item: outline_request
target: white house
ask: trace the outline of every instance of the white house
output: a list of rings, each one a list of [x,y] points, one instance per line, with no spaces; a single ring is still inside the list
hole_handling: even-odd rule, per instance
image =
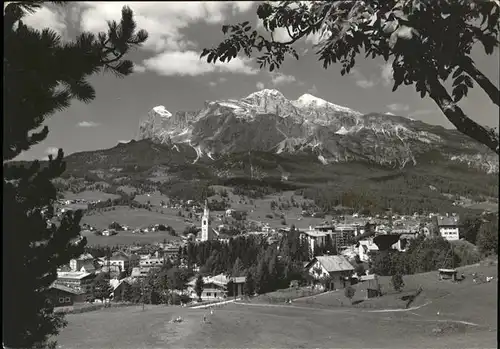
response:
[[[440,236],[447,240],[452,241],[459,240],[459,217],[457,216],[448,217],[448,216],[443,217],[439,216],[440,217],[436,217],[437,228]]]
[[[247,277],[228,277],[224,274],[220,274],[212,277],[203,277],[204,287],[201,296],[202,300],[213,300],[222,299],[226,298],[229,294],[236,296],[243,294],[243,288],[246,278]],[[191,298],[197,299],[198,297],[195,291],[195,287],[197,278],[193,278],[187,285]],[[232,281],[232,286],[228,285]],[[233,287],[229,290],[228,287]]]
[[[78,258],[70,260],[70,267],[72,271],[80,271],[80,270],[83,266],[93,262],[94,258],[91,254],[87,253],[80,255]]]
[[[326,237],[328,233],[317,230],[313,230],[311,227],[309,230],[302,231],[300,232],[300,236],[302,239],[306,239],[310,248],[311,252],[311,254],[314,254],[314,251],[317,246],[324,246],[326,242]]]
[[[330,279],[330,284],[326,287],[329,289],[333,289],[342,288],[348,285],[350,278],[354,272],[354,268],[344,256],[336,255],[331,256],[316,256],[306,265],[306,269],[314,278],[318,280],[329,277]]]
[[[362,262],[368,262],[370,258],[369,256],[369,252],[375,251],[379,250],[377,245],[374,243],[373,238],[369,238],[367,239],[361,240],[359,241],[358,252],[359,257]]]
[[[150,267],[159,267],[164,264],[164,260],[163,258],[151,257],[150,258],[142,259],[139,262],[139,266],[143,268]]]

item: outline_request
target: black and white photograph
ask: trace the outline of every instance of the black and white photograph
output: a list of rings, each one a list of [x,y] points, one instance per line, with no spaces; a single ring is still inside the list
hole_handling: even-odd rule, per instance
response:
[[[3,135],[3,297],[2,346],[7,349],[358,348],[498,348],[498,291],[500,67],[500,0],[182,1],[31,1],[4,2]]]

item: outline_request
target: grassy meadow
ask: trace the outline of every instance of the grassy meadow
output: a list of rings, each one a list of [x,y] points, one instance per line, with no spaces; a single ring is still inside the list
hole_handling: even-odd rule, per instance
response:
[[[487,283],[472,284],[470,274],[475,272],[484,276],[497,276],[497,265],[477,265],[462,268],[466,278],[462,283],[438,282],[436,273],[427,273],[405,277],[406,291],[422,285],[424,290],[409,309],[385,309],[386,304],[378,304],[378,309],[365,309],[348,306],[340,307],[328,302],[335,296],[333,292],[316,296],[314,307],[308,300],[312,298],[295,299],[291,305],[236,302],[216,308],[212,316],[209,310],[147,305],[144,312],[141,306],[105,309],[93,312],[67,315],[68,325],[57,337],[59,348],[218,348],[270,347],[293,348],[368,348],[491,348],[496,347],[497,333],[497,279]],[[170,323],[177,316],[184,318],[182,323]],[[207,316],[208,322],[202,322],[203,316]],[[387,280],[380,280],[386,284]]]

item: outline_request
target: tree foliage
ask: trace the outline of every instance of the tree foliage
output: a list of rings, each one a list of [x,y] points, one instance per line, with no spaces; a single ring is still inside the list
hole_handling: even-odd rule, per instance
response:
[[[100,277],[95,280],[95,281],[93,285],[93,297],[96,299],[102,300],[110,298],[110,295],[113,290],[111,286],[107,277]]]
[[[392,62],[393,92],[401,85],[413,85],[422,98],[427,95],[435,102],[446,117],[459,131],[486,145],[498,154],[500,150],[498,132],[480,125],[465,115],[457,103],[467,96],[468,90],[478,84],[496,105],[500,105],[500,94],[498,89],[476,66],[471,57],[471,49],[477,42],[482,45],[486,54],[491,54],[500,43],[499,34],[500,4],[494,0],[475,1],[465,0],[443,0],[439,1],[409,0],[368,1],[339,0],[308,2],[293,1],[267,2],[259,5],[257,15],[262,21],[264,28],[272,34],[270,39],[254,30],[248,21],[234,25],[223,25],[222,32],[229,37],[216,47],[203,50],[201,57],[205,57],[208,63],[228,62],[241,52],[250,57],[256,50],[260,53],[257,60],[261,68],[268,67],[270,71],[280,68],[286,56],[300,57],[293,45],[301,40],[315,35],[319,37],[316,53],[325,68],[338,61],[342,66],[341,75],[349,73],[356,63],[356,58],[364,50],[365,57],[382,58],[387,62]],[[278,28],[286,30],[290,40],[277,42],[272,33]],[[442,84],[451,78],[453,88],[451,96]]]
[[[494,254],[498,255],[498,237],[499,233],[498,224],[498,216],[492,220],[481,225],[477,238],[477,245],[481,253],[486,254]]]
[[[477,235],[481,226],[482,222],[482,218],[478,215],[469,215],[464,217],[461,221],[462,230],[460,235],[466,239],[469,243],[476,244]]]
[[[247,272],[243,291],[246,296],[253,296],[255,292],[255,283],[251,272]]]
[[[391,278],[391,282],[395,291],[400,292],[401,292],[405,284],[404,285],[403,275],[400,273],[395,273]]]
[[[352,304],[352,300],[356,292],[356,290],[351,286],[347,286],[344,290],[344,294],[346,298],[350,299],[350,300]]]
[[[204,287],[204,282],[203,277],[200,273],[197,278],[196,280],[195,287],[195,291],[197,295],[199,300],[201,301],[201,297]]]
[[[57,276],[57,267],[67,263],[82,253],[87,240],[79,235],[81,211],[66,213],[58,225],[54,224],[54,203],[57,197],[57,192],[51,181],[65,171],[62,149],[43,166],[37,160],[27,167],[12,167],[5,164],[24,151],[44,140],[48,133],[47,125],[40,129],[48,117],[57,111],[61,111],[69,107],[71,100],[76,99],[87,103],[95,98],[95,92],[87,79],[100,71],[110,71],[119,76],[130,75],[133,67],[132,62],[123,58],[130,48],[140,45],[147,39],[147,33],[141,30],[137,31],[132,12],[127,6],[123,8],[121,22],[109,22],[108,32],[96,35],[88,32],[81,33],[74,41],[64,41],[53,29],[36,30],[24,24],[23,18],[41,8],[42,1],[10,2],[4,9],[4,130],[3,145],[4,179],[3,183],[4,199],[9,203],[3,210],[4,258],[10,262],[3,267],[4,293],[4,316],[10,320],[3,324],[3,345],[13,348],[45,347],[49,337],[56,334],[65,323],[61,315],[54,314],[52,306],[47,302],[45,293]]]

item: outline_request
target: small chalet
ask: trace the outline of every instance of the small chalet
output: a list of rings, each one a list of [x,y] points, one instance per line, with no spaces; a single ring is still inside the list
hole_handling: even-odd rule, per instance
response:
[[[227,297],[236,297],[243,294],[243,286],[247,277],[228,277],[224,274],[220,274],[213,277],[204,277],[204,288],[201,296],[202,300],[212,300],[223,299]],[[197,299],[198,297],[195,291],[196,278],[193,278],[188,284],[188,290],[190,293],[191,298]]]
[[[330,284],[326,287],[329,289],[344,288],[347,284],[354,271],[354,268],[344,256],[336,255],[316,256],[306,265],[306,270],[317,280],[326,278],[330,278]]]
[[[447,216],[445,217],[435,217],[436,223],[440,236],[447,240],[451,241],[455,240],[459,240],[459,231],[460,225],[458,216]]]
[[[54,284],[45,292],[48,298],[54,307],[62,307],[71,306],[75,303],[82,303],[90,299],[91,295],[87,294],[83,291],[74,289],[63,285],[58,284]]]

